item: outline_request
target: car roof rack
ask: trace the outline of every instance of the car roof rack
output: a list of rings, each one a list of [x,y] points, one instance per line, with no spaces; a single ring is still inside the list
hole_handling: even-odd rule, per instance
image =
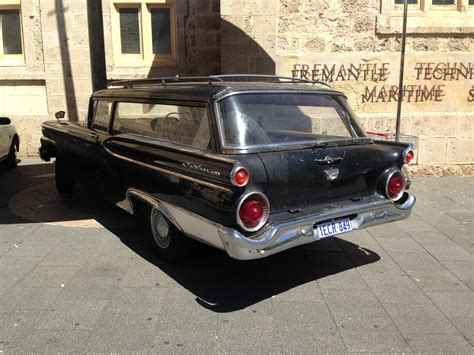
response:
[[[312,80],[301,78],[260,74],[221,74],[223,75],[200,76],[192,76],[182,77],[178,76],[170,77],[135,79],[112,81],[106,86],[111,87],[133,88],[136,87],[147,87],[156,85],[160,85],[164,87],[168,85],[174,85],[190,83],[203,83],[224,85],[227,87],[226,79],[237,79],[244,82],[261,81],[284,83],[293,83],[320,84],[328,87],[332,87],[327,82],[316,80]]]

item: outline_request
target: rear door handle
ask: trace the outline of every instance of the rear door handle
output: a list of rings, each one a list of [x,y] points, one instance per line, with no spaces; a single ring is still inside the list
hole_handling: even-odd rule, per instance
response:
[[[99,135],[95,133],[91,133],[90,136],[90,138],[94,140],[98,140],[99,136]]]

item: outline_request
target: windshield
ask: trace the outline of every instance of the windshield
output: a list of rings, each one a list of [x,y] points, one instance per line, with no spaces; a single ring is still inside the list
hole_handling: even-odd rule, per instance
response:
[[[220,124],[222,132],[224,146],[234,148],[284,144],[289,145],[303,143],[315,143],[341,139],[365,137],[364,133],[356,121],[344,97],[336,95],[296,93],[258,93],[256,94],[244,94],[234,95],[224,99],[219,103],[220,115]]]

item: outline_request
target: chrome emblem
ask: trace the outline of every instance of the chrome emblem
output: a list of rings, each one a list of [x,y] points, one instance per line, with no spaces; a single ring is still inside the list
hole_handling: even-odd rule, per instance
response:
[[[332,181],[333,181],[338,178],[339,173],[339,169],[331,168],[329,169],[325,169],[324,172],[325,172],[327,176],[327,180]]]
[[[343,157],[335,157],[327,156],[323,159],[315,159],[315,163],[316,162],[319,164],[331,165],[331,164],[339,162],[343,160]]]

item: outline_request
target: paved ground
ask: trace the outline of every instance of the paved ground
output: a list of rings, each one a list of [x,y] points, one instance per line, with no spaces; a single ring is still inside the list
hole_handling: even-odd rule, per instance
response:
[[[474,337],[474,235],[474,179],[415,179],[413,190],[419,195],[416,209],[410,220],[377,227],[295,249],[270,258],[252,262],[234,262],[221,252],[206,247],[198,248],[195,256],[182,265],[168,265],[156,259],[126,214],[92,196],[85,190],[68,200],[62,199],[55,193],[52,166],[33,161],[13,171],[0,170],[0,353],[101,352],[219,353],[223,352],[252,353],[384,352],[473,353]]]

